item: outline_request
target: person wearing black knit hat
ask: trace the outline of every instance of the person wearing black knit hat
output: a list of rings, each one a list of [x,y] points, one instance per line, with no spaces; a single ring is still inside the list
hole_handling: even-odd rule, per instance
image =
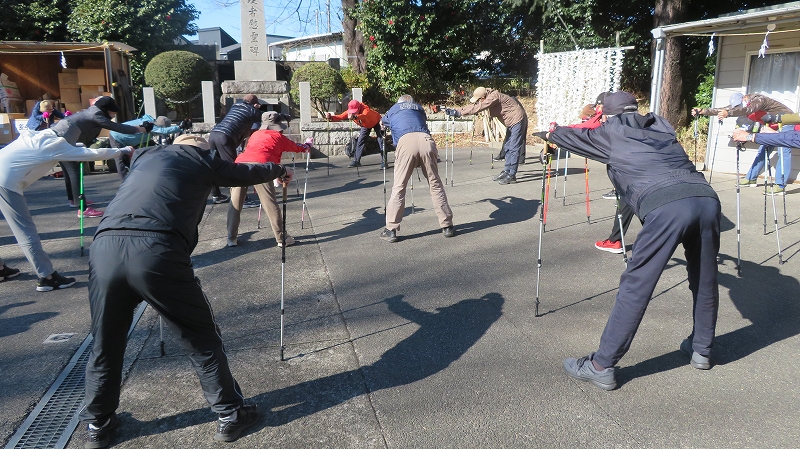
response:
[[[660,277],[679,245],[683,245],[693,306],[693,331],[680,345],[680,350],[689,357],[690,363],[696,369],[709,369],[719,304],[717,256],[719,252],[721,207],[717,194],[690,160],[677,139],[674,129],[664,118],[652,113],[638,115],[636,98],[628,92],[616,92],[605,98],[603,113],[604,124],[596,129],[580,129],[560,127],[544,135],[547,140],[566,150],[606,164],[608,175],[620,196],[633,210],[643,223],[625,271],[621,277],[617,297],[600,340],[599,349],[584,357],[564,359],[563,367],[570,377],[591,383],[604,390],[616,389],[615,366],[629,349]]]

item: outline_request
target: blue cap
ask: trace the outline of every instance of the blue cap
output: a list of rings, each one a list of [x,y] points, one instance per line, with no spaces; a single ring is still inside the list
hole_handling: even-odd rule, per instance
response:
[[[739,92],[732,94],[729,99],[730,107],[736,107],[742,104],[743,98],[743,94]]]

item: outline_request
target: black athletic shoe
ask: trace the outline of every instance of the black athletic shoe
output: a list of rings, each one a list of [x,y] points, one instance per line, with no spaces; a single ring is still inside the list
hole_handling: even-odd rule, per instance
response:
[[[257,208],[261,206],[261,204],[259,200],[245,200],[242,207],[244,209],[253,208]]]
[[[617,196],[616,195],[616,191],[614,190],[611,191],[602,195],[602,199],[616,200]]]
[[[391,243],[395,242],[397,241],[396,232],[395,230],[390,230],[386,227],[382,232],[380,236],[380,238]]]
[[[93,428],[93,425],[88,425],[87,428],[86,441],[84,444],[84,449],[99,449],[109,446],[114,435],[116,429],[119,425],[119,421],[116,415],[112,415],[106,423],[99,428]]]
[[[212,196],[212,202],[215,204],[221,204],[226,203],[230,201],[230,197],[225,195],[220,195],[222,196]]]
[[[517,182],[516,177],[513,175],[509,175],[507,172],[505,175],[497,180],[498,184],[503,185],[511,184]]]
[[[359,161],[352,161],[348,166],[348,168],[360,167],[361,165]]]
[[[444,237],[449,238],[454,236],[455,235],[455,231],[453,226],[449,226],[451,227],[442,228],[443,233]]]
[[[8,279],[15,277],[20,274],[20,270],[18,269],[8,267],[4,264],[0,270],[0,282],[2,282]]]
[[[498,175],[492,177],[492,178],[493,181],[497,181],[502,178],[506,176],[507,172],[506,170],[502,170]]]
[[[217,425],[217,431],[214,437],[214,441],[228,442],[232,442],[238,439],[243,432],[258,422],[260,415],[255,404],[243,406],[237,410],[238,415],[236,421],[226,422],[218,418]]]
[[[501,161],[505,159],[505,154],[499,154],[499,155],[492,158],[495,161]]]
[[[77,279],[70,277],[66,277],[62,276],[56,272],[52,272],[51,279],[43,278],[39,278],[36,289],[37,291],[42,292],[50,291],[56,289],[62,289],[70,287],[74,285]]]

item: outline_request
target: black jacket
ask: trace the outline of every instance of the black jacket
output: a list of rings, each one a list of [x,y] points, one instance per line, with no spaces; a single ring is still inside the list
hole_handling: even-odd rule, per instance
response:
[[[271,163],[254,165],[236,164],[212,157],[211,152],[187,145],[169,145],[149,147],[137,150],[131,162],[131,171],[106,209],[95,236],[109,230],[133,230],[163,232],[178,235],[186,241],[189,252],[193,251],[198,241],[198,226],[202,219],[212,185],[231,186],[248,186],[271,181],[283,173],[283,166]]]
[[[232,105],[230,109],[222,120],[218,124],[213,127],[212,132],[219,132],[228,136],[239,145],[247,137],[254,124],[261,124],[262,111],[251,105],[240,101]]]
[[[107,129],[119,132],[125,134],[135,134],[139,132],[138,128],[132,126],[114,122],[97,106],[92,106],[86,109],[63,119],[50,128],[59,136],[64,138],[69,143],[74,146],[78,142],[82,142],[87,148],[91,145],[100,133],[102,129]]]
[[[579,155],[607,164],[608,175],[622,200],[629,204],[642,221],[649,212],[667,203],[687,197],[717,197],[716,193],[706,181],[702,173],[698,172],[678,142],[673,128],[663,117],[650,113],[644,116],[637,113],[626,113],[609,117],[606,123],[595,129],[585,129],[561,127],[550,133],[549,140],[564,149]]]

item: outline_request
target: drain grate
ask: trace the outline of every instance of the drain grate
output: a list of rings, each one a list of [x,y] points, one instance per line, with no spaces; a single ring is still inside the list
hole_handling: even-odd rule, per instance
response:
[[[93,337],[89,334],[73,356],[68,364],[53,384],[7,444],[4,449],[63,449],[66,445],[79,422],[77,413],[83,402],[84,394],[85,369],[91,352]],[[128,337],[146,309],[146,302],[142,302],[135,311],[133,321],[128,333]]]

